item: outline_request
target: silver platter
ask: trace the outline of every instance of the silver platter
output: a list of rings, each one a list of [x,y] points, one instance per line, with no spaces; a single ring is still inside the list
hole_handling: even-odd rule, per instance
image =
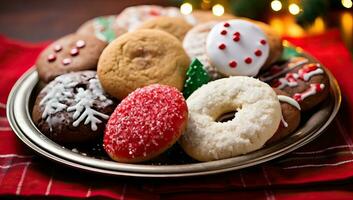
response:
[[[195,162],[179,164],[158,165],[146,164],[129,164],[119,163],[108,160],[104,160],[74,152],[55,143],[42,134],[33,123],[31,116],[31,111],[33,104],[33,100],[41,87],[39,82],[38,75],[34,68],[30,68],[15,84],[8,98],[7,109],[7,114],[11,127],[19,138],[29,147],[41,155],[64,165],[88,171],[112,175],[130,176],[139,177],[182,177],[204,175],[220,173],[253,166],[279,157],[295,150],[311,141],[320,135],[328,126],[333,120],[339,109],[341,101],[341,93],[337,82],[333,75],[326,69],[324,68],[329,76],[331,89],[329,97],[313,112],[309,113],[303,119],[301,125],[296,132],[279,142],[270,146],[266,146],[259,150],[248,154],[232,158],[215,161],[199,163]],[[305,53],[303,54],[312,61],[316,62],[318,61]]]

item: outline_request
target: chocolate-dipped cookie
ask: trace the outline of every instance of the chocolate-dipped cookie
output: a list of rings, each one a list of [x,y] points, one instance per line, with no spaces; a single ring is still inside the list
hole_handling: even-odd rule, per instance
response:
[[[39,130],[48,137],[53,140],[60,143],[79,143],[92,141],[102,135],[104,130],[105,124],[116,105],[111,97],[108,96],[102,89],[95,71],[83,71],[79,72],[70,73],[59,76],[49,83],[39,94],[36,99],[32,114],[33,121]]]

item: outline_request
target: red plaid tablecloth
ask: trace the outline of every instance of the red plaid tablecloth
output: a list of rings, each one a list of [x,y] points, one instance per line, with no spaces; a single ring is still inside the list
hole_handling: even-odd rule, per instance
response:
[[[0,197],[4,195],[35,196],[61,196],[73,198],[96,197],[103,197],[115,199],[220,199],[228,198],[251,199],[353,199],[353,68],[351,56],[343,44],[338,31],[334,30],[322,35],[296,39],[292,38],[285,38],[293,43],[305,49],[321,61],[336,77],[340,85],[343,95],[342,107],[338,115],[326,132],[317,139],[304,147],[290,154],[270,162],[258,166],[236,171],[210,176],[177,179],[157,180],[120,177],[111,177],[83,172],[73,169],[60,166],[36,155],[16,138],[15,134],[11,131],[5,115],[5,105],[8,94],[13,84],[34,62],[38,53],[49,43],[32,44],[14,41],[0,36]]]

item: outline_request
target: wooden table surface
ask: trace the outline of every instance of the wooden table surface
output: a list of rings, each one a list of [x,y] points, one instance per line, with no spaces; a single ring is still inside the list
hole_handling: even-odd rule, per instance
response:
[[[79,26],[88,19],[98,16],[120,13],[123,9],[129,6],[143,4],[171,5],[171,2],[167,0],[0,0],[0,34],[2,34],[12,38],[30,41],[41,41],[51,39],[55,39],[72,32],[76,31]]]

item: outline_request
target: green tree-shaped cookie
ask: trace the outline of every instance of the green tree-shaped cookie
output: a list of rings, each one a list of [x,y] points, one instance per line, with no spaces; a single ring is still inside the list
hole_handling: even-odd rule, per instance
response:
[[[201,62],[196,58],[191,62],[191,63],[187,71],[186,76],[186,80],[184,85],[183,94],[185,98],[188,98],[193,92],[204,84],[208,83],[210,80],[210,78],[207,72],[208,71],[205,71]]]

